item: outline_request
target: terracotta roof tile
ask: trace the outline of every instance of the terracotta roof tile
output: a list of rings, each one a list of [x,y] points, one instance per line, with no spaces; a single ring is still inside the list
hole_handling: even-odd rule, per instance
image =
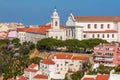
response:
[[[79,22],[98,22],[99,21],[104,22],[107,21],[105,22],[114,21],[115,22],[120,21],[120,16],[74,16],[74,19]]]
[[[29,72],[33,72],[34,73],[38,71],[39,70],[34,69],[26,68],[24,70]]]
[[[32,69],[38,65],[33,63],[32,64],[28,66],[28,68],[32,68]]]
[[[89,60],[90,57],[88,56],[74,56],[73,55],[72,60]]]
[[[34,78],[41,79],[48,79],[48,76],[42,75],[43,74],[38,74],[34,76]]]
[[[82,79],[84,80],[96,80],[93,78],[89,78],[85,77],[85,78]]]
[[[85,33],[116,33],[118,31],[114,30],[107,30],[103,31],[82,31]]]
[[[55,54],[56,58],[59,59],[71,59],[73,55],[71,54]]]
[[[50,65],[54,65],[56,63],[50,59],[44,59],[40,61],[42,62],[41,63],[47,64]]]
[[[17,28],[17,31],[20,32],[26,32],[33,33],[46,34],[46,31],[51,28],[51,24],[47,24],[49,25],[44,25],[37,27],[29,27],[21,28]],[[65,28],[63,27],[65,26],[60,26],[61,29]]]
[[[19,76],[17,80],[28,80],[23,76]]]
[[[109,79],[109,75],[105,74],[101,74],[103,75],[97,75],[96,80],[108,80]]]

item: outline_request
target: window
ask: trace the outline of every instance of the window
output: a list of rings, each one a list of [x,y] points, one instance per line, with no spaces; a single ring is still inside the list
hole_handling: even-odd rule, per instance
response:
[[[62,36],[60,36],[61,41],[62,40]]]
[[[59,64],[57,64],[57,67],[59,67]]]
[[[56,27],[58,24],[56,20],[55,25]]]
[[[90,24],[88,24],[88,29],[90,29]]]
[[[72,28],[72,37],[74,36],[73,33],[74,35],[74,30]]]
[[[70,37],[70,32],[71,30],[69,28],[69,35]]]
[[[109,34],[107,34],[107,38],[109,38]]]
[[[94,24],[94,28],[96,29],[97,28],[97,24]]]
[[[112,34],[112,38],[114,38],[114,34]]]
[[[92,38],[94,38],[94,34],[93,33]]]
[[[107,24],[107,28],[109,29],[110,28],[110,24]]]
[[[84,33],[83,38],[86,38],[86,34],[85,35]]]
[[[98,39],[99,38],[99,34],[97,34]]]
[[[103,29],[103,24],[101,24],[101,29]]]
[[[102,38],[104,38],[104,34],[102,34]]]
[[[58,38],[56,35],[56,40]]]

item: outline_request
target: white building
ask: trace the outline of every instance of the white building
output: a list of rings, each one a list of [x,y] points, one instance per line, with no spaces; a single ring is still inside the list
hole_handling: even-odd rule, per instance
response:
[[[17,36],[20,40],[21,43],[26,42],[24,41],[29,42],[29,41],[35,43],[36,45],[37,41],[38,41],[44,38],[46,38],[46,30],[51,28],[51,24],[46,24],[48,25],[34,27],[27,27],[21,28],[17,28],[18,33]]]
[[[56,10],[57,9],[55,9],[51,18],[51,29],[48,29],[47,32],[46,36],[49,37],[50,37],[62,40],[66,40],[66,31],[64,27],[60,26],[60,18]]]
[[[56,54],[53,59],[53,60],[56,64],[55,63],[56,68],[56,72],[62,74],[70,73],[75,72],[82,69],[83,65],[83,63],[86,63],[84,62],[88,63],[89,62],[89,58],[90,56],[79,55],[65,54]]]
[[[80,40],[92,38],[98,38],[106,40],[110,42],[115,41],[120,42],[120,37],[119,39],[120,31],[120,17],[115,16],[117,17],[110,16],[112,17],[108,16],[73,16],[71,12],[67,20],[66,25],[66,39],[76,39]]]
[[[49,79],[47,80],[56,79],[64,79],[65,75],[64,74],[60,74],[56,73],[56,68],[55,64],[56,64],[53,60],[49,59],[43,59],[40,63],[40,70],[42,74],[49,77]]]

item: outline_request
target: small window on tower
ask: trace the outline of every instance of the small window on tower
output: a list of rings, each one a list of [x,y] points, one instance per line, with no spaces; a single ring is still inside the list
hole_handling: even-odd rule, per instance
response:
[[[58,24],[56,20],[55,25],[56,27]]]

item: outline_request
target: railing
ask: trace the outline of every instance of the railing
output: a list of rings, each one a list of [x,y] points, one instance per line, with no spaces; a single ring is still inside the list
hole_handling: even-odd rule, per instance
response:
[[[113,62],[113,58],[99,58],[94,60],[96,63],[96,61],[101,62]]]

